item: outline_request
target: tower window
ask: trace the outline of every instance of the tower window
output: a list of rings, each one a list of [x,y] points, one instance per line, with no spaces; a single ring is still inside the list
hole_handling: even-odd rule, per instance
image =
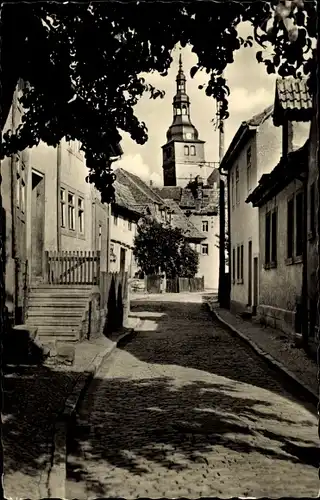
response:
[[[181,115],[181,109],[180,108],[176,108],[176,113],[177,115]]]
[[[187,156],[189,155],[189,146],[184,146],[184,155]]]
[[[190,148],[190,154],[193,156],[195,156],[196,152],[195,150],[195,146],[193,144]]]
[[[187,110],[186,106],[182,106],[182,114],[185,115],[187,114]]]
[[[178,90],[183,90],[184,86],[183,83],[180,83],[178,86]]]

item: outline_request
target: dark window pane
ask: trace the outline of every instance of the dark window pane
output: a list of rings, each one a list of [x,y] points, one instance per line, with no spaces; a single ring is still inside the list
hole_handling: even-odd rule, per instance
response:
[[[287,257],[292,259],[293,255],[293,245],[294,223],[294,204],[293,199],[290,199],[287,203]]]
[[[300,256],[302,255],[303,243],[302,241],[303,237],[303,194],[299,192],[296,196],[296,256]]]
[[[269,211],[266,215],[265,224],[265,264],[269,264],[270,262],[270,241],[271,221],[271,215]]]
[[[277,213],[275,210],[272,214],[272,222],[271,226],[272,230],[271,241],[271,261],[273,262],[277,262]]]

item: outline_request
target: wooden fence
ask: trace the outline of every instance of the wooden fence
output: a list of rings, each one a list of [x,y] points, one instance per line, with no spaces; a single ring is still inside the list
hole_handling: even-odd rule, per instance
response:
[[[100,251],[63,251],[59,252],[53,251],[45,251],[45,278],[48,284],[83,285],[99,285],[100,273]]]
[[[204,277],[197,277],[195,278],[179,278],[167,279],[166,288],[166,293],[176,293],[191,292],[204,291]]]

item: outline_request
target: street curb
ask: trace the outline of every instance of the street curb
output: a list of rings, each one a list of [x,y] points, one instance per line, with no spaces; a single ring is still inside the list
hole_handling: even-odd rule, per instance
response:
[[[255,342],[250,339],[244,334],[231,325],[223,319],[221,317],[218,312],[211,308],[209,303],[206,303],[212,315],[221,323],[226,327],[234,334],[241,338],[245,342],[251,346],[251,348],[273,368],[280,373],[285,376],[285,378],[295,385],[307,400],[310,402],[317,408],[319,400],[319,395],[316,393],[309,387],[300,380],[289,370],[280,362],[273,357],[258,346]]]
[[[67,399],[63,411],[56,421],[51,459],[51,465],[47,475],[46,494],[42,497],[66,499],[65,491],[67,456],[67,439],[69,427],[75,415],[80,401],[90,383],[98,371],[103,361],[110,356],[124,338],[129,337],[134,333],[139,324],[139,321],[137,325],[121,335],[113,345],[105,349],[95,357],[89,366],[78,378],[73,388],[72,392]]]

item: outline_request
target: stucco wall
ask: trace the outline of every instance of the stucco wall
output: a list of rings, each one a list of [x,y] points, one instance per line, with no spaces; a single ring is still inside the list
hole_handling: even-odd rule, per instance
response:
[[[258,258],[258,266],[261,270],[259,239],[259,210],[250,204],[244,203],[249,193],[247,186],[247,160],[246,156],[248,147],[251,146],[252,153],[251,182],[251,187],[250,192],[254,190],[263,174],[270,173],[280,160],[282,153],[282,128],[273,126],[272,115],[259,126],[256,132],[243,148],[238,156],[237,160],[233,164],[230,171],[230,179],[233,171],[235,179],[235,173],[236,165],[239,164],[240,202],[232,208],[232,201],[230,205],[231,215],[231,262],[232,260],[232,250],[239,245],[244,245],[243,268],[243,283],[239,283],[231,281],[231,300],[234,304],[236,308],[242,309],[247,305],[249,293],[248,286],[248,249],[249,241],[252,241],[252,259]],[[254,280],[252,276],[252,298],[254,295]],[[259,302],[259,275],[258,277],[258,304]],[[231,181],[230,183],[230,198],[231,196]],[[230,268],[232,278],[232,264]]]
[[[199,215],[191,214],[190,220],[201,233],[202,231],[202,221],[208,221],[208,231],[206,240],[202,241],[200,245],[196,245],[199,252],[199,266],[197,276],[204,276],[204,285],[206,289],[218,289],[219,267],[219,250],[216,246],[218,243],[218,239],[216,236],[219,232],[219,220],[218,216],[213,216]],[[201,244],[208,244],[209,254],[204,256],[201,252]]]
[[[15,277],[15,266],[13,256],[13,243],[12,224],[13,220],[12,205],[11,184],[12,170],[11,157],[5,157],[1,162],[1,170],[0,170],[2,179],[1,186],[2,208],[2,215],[1,213],[3,235],[2,236],[5,243],[5,281],[6,299],[5,303],[8,310],[9,316],[12,320],[14,312]],[[13,115],[13,107],[11,107],[3,130],[3,133],[18,125],[21,119],[21,108],[16,108],[14,116]]]
[[[317,181],[318,169],[316,157],[317,139],[317,128],[316,117],[314,117],[311,125],[310,136],[309,159],[308,194],[310,189],[311,184],[315,183],[315,235],[310,235],[310,196],[308,202],[308,230],[309,234],[308,245],[308,256],[307,260],[308,264],[307,268],[308,282],[308,295],[310,300],[316,301],[318,293],[317,290],[317,271],[318,263],[317,240],[316,236],[318,233],[318,215],[319,195],[317,187]]]
[[[272,317],[277,321],[273,326],[289,331],[293,331],[293,327],[294,315],[287,313],[294,312],[297,297],[301,296],[302,286],[302,260],[295,263],[288,264],[287,257],[287,199],[303,186],[299,180],[295,180],[288,185],[284,190],[262,207],[259,210],[260,265],[260,291],[259,304],[263,309],[262,315],[269,316],[269,324]],[[277,235],[277,263],[276,267],[269,269],[265,269],[265,216],[268,211],[277,207],[278,216]],[[276,310],[283,310],[283,313],[278,314]]]
[[[74,148],[70,148],[69,144],[65,140],[61,140],[61,187],[69,190],[77,196],[81,196],[84,200],[84,233],[80,235],[79,231],[70,231],[61,227],[61,250],[66,251],[84,251],[93,250],[93,211],[91,197],[91,186],[85,182],[85,178],[88,172],[84,162],[83,156],[75,152]],[[37,147],[33,148],[30,152],[30,165],[32,169],[45,175],[45,250],[57,250],[57,167],[57,148],[50,147],[41,142]],[[30,204],[28,204],[28,219],[30,222],[31,209]],[[30,231],[29,229],[28,234],[28,247],[30,252]],[[29,194],[31,187],[31,172],[30,170],[29,185]],[[77,220],[77,205],[75,216]]]
[[[200,167],[199,164],[205,161],[204,143],[195,143],[185,141],[187,142],[174,142],[175,155],[176,175],[177,185],[180,186],[185,187],[190,180],[190,178],[194,179],[198,174],[206,181],[208,174],[206,166]],[[194,156],[190,154],[187,157],[184,153],[184,146],[189,146],[189,154],[192,144],[195,148],[195,154]]]
[[[110,240],[112,245],[113,243],[114,252],[116,256],[116,261],[110,263],[110,270],[113,272],[119,272],[120,268],[120,251],[121,247],[126,249],[125,271],[129,271],[132,260],[132,251],[134,242],[134,238],[136,233],[137,228],[136,223],[132,220],[129,215],[126,217],[123,215],[117,214],[115,210],[111,210],[110,231]],[[117,215],[117,224],[115,224],[114,215]],[[130,218],[131,220],[131,230],[129,230],[129,224]]]

